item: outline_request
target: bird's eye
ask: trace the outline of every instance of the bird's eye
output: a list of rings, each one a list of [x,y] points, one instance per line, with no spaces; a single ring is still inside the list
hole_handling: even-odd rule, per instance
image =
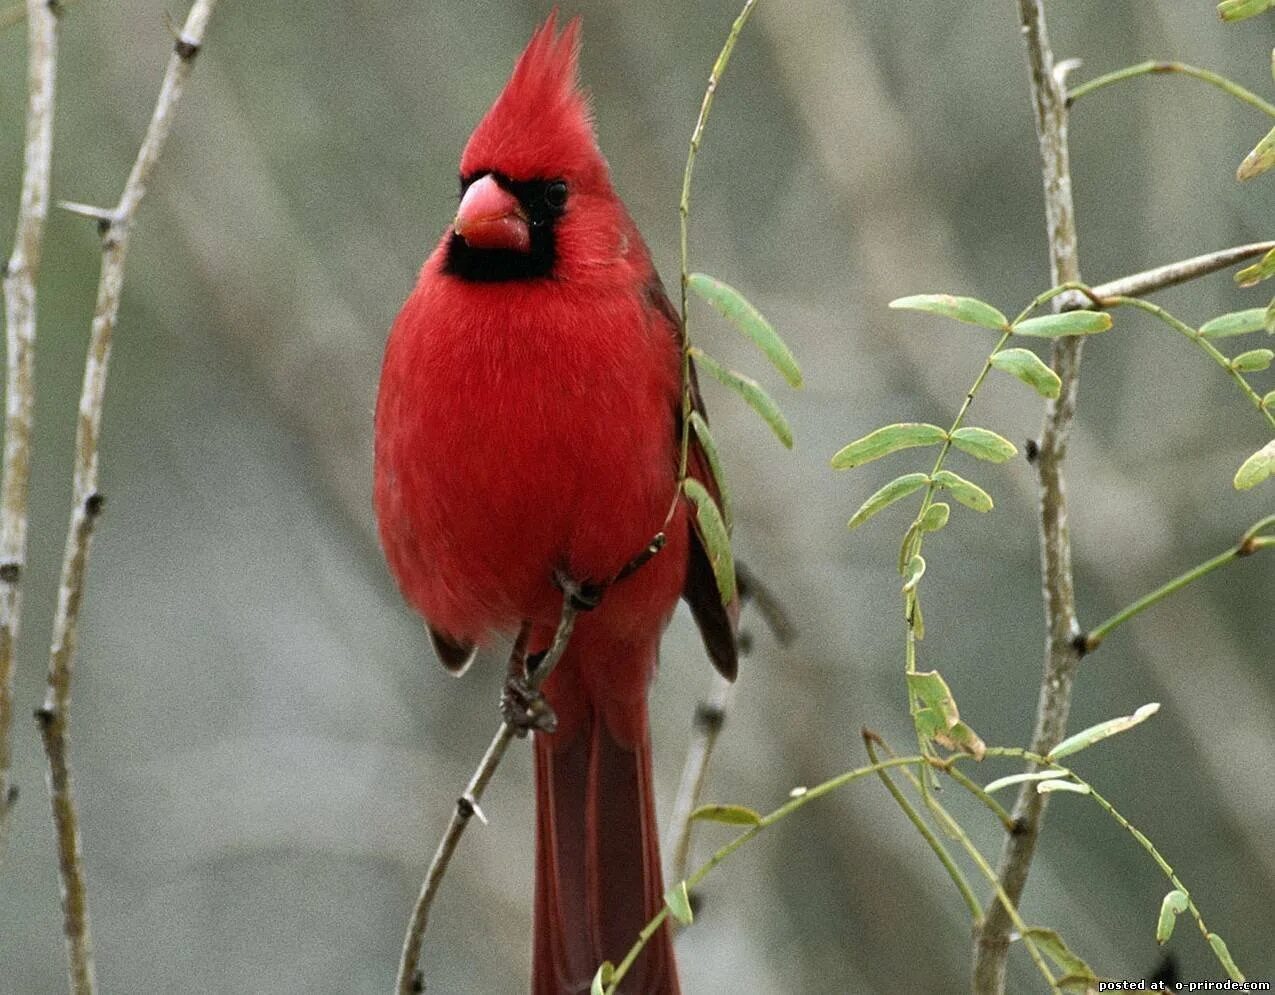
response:
[[[567,185],[561,181],[556,181],[549,184],[545,189],[544,199],[547,205],[552,209],[559,210],[565,207],[567,199]]]

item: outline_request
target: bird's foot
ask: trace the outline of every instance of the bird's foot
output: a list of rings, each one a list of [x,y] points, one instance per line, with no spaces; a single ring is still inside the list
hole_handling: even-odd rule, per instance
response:
[[[520,739],[530,731],[553,733],[557,727],[557,717],[541,692],[531,686],[523,676],[511,675],[507,681],[501,697],[501,712],[504,719]]]

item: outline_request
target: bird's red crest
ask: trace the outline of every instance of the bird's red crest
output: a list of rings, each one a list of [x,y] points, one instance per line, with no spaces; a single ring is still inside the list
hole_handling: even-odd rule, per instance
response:
[[[499,172],[515,180],[565,178],[586,179],[607,167],[597,146],[587,99],[579,87],[578,70],[581,31],[579,17],[571,19],[559,33],[556,9],[535,33],[518,60],[506,86],[473,133],[461,158],[461,173],[465,176],[487,171]]]

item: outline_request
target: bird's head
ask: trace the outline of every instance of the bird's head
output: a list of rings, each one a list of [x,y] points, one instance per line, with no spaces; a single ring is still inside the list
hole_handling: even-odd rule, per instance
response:
[[[617,231],[614,214],[617,204],[611,189],[607,164],[597,146],[588,102],[577,81],[581,23],[575,17],[559,33],[555,10],[533,36],[518,61],[505,88],[471,135],[460,161],[461,198],[458,212],[445,240],[445,271],[467,280],[494,281],[563,276],[604,250],[608,232]]]

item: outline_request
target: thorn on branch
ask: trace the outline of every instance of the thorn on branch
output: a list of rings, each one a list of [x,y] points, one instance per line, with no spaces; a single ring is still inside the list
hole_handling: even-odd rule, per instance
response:
[[[179,36],[175,43],[174,50],[176,55],[182,60],[188,62],[192,61],[198,53],[201,47],[199,43]]]
[[[1038,459],[1040,452],[1040,447],[1038,441],[1032,437],[1026,440],[1024,447],[1024,454],[1026,459],[1029,464],[1034,464]]]
[[[95,519],[100,515],[104,507],[106,497],[99,492],[95,491],[87,496],[84,502],[84,509],[86,516],[90,519]]]
[[[21,564],[15,561],[8,561],[0,565],[0,582],[12,584],[17,583],[21,574]]]
[[[714,733],[720,731],[725,721],[725,710],[719,705],[707,702],[700,702],[697,706],[694,716],[694,726],[697,731],[708,733]]]
[[[34,710],[34,717],[43,730],[47,730],[52,727],[56,719],[56,711],[54,707],[48,704],[44,704]]]
[[[457,799],[456,806],[458,814],[461,819],[467,820],[473,816],[474,812],[474,805],[472,801],[468,796],[462,795]]]
[[[652,558],[663,549],[666,542],[666,535],[661,531],[655,535],[645,549],[632,558],[616,575],[612,583],[616,583],[625,579],[643,566]]]
[[[78,202],[60,201],[59,207],[72,214],[95,221],[100,234],[105,235],[115,220],[115,215],[112,210]]]

